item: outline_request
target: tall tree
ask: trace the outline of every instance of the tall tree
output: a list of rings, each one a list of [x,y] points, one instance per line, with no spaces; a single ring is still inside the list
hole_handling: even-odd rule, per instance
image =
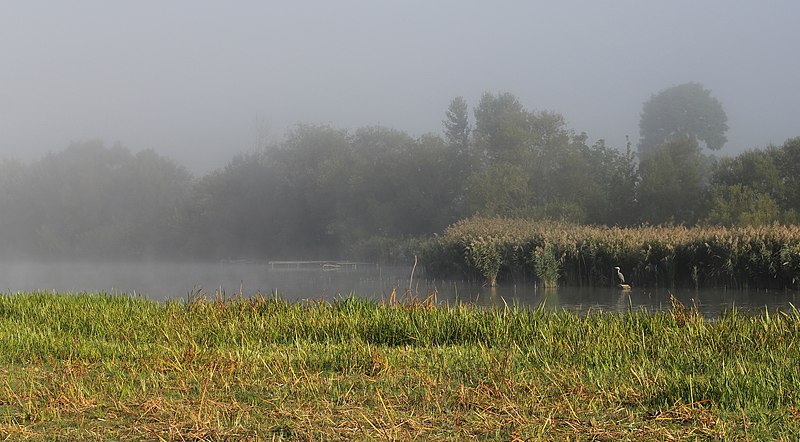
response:
[[[796,212],[800,212],[800,137],[796,137],[786,141],[779,150],[779,166],[785,185],[785,200],[784,204],[786,209]]]
[[[443,125],[445,130],[445,137],[448,144],[458,152],[459,156],[464,156],[468,153],[470,128],[467,103],[463,97],[458,96],[451,101],[446,113],[446,117],[443,121]]]
[[[282,186],[281,194],[286,200],[283,210],[291,221],[290,237],[312,252],[316,249],[327,249],[334,252],[339,245],[342,233],[336,222],[337,216],[346,208],[351,178],[351,170],[354,159],[352,146],[347,131],[327,126],[299,125],[292,132],[275,157],[275,166],[285,171],[287,179]]]
[[[572,160],[562,166],[563,172],[559,178],[563,183],[563,187],[573,189],[571,194],[563,193],[563,198],[568,198],[578,202],[585,213],[585,218],[581,220],[590,223],[621,225],[630,225],[639,220],[635,202],[635,191],[637,178],[636,165],[630,143],[627,143],[627,149],[625,153],[615,148],[607,146],[602,138],[589,147],[579,141],[585,140],[585,133],[574,138],[572,144]],[[571,164],[576,164],[574,171]]]
[[[526,162],[526,151],[531,131],[530,130],[529,114],[515,96],[509,92],[496,95],[487,92],[483,94],[478,105],[474,110],[475,118],[475,133],[479,144],[488,162],[502,162],[515,163]]]
[[[643,221],[655,223],[675,222],[685,224],[692,224],[699,218],[704,194],[703,184],[705,160],[696,141],[687,137],[668,142],[652,154],[642,159],[639,169],[641,179],[638,189],[638,200],[640,204]]]
[[[767,224],[777,221],[781,221],[781,211],[774,199],[768,193],[763,193],[744,184],[734,184],[729,186],[715,186],[711,191],[711,198],[709,210],[709,214],[706,219],[707,223],[731,226],[732,225],[760,225]]]
[[[99,258],[116,257],[135,258],[161,256],[176,256],[182,244],[181,212],[189,197],[193,181],[191,174],[173,161],[148,150],[134,154],[122,146],[106,147],[100,140],[72,144],[62,152],[49,154],[27,168],[16,198],[28,224],[25,247],[33,256]]]
[[[728,129],[727,116],[720,102],[711,96],[711,92],[699,83],[690,82],[662,90],[644,103],[639,125],[640,131],[639,153],[641,159],[654,152],[662,145],[678,138],[687,138],[696,142],[703,142],[708,149],[719,151],[727,141],[725,134]]]
[[[477,159],[471,143],[471,126],[469,121],[468,108],[467,104],[463,97],[458,96],[451,101],[443,121],[446,149],[446,162],[440,169],[440,174],[444,175],[444,193],[448,195],[447,218],[457,217],[461,214],[465,214],[466,197],[469,192],[467,181],[468,177],[474,172]]]
[[[0,214],[0,258],[16,257],[21,259],[28,251],[31,244],[36,240],[31,227],[35,225],[36,219],[31,213],[30,207],[35,203],[30,195],[26,195],[29,174],[27,165],[17,160],[2,159],[0,163],[0,206],[2,210]]]
[[[472,174],[466,182],[470,189],[466,202],[468,213],[490,216],[531,216],[529,180],[527,171],[518,164],[500,162],[489,165],[486,169]]]

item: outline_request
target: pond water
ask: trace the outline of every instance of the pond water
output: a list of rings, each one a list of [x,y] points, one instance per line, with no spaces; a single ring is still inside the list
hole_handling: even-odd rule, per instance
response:
[[[435,295],[437,301],[449,303],[462,302],[484,306],[523,305],[556,309],[563,308],[583,312],[591,310],[618,311],[642,308],[657,310],[670,308],[670,293],[687,306],[696,305],[705,316],[713,316],[730,307],[762,313],[765,308],[789,310],[800,302],[798,291],[641,288],[634,287],[630,292],[608,287],[561,287],[554,289],[544,289],[525,281],[509,281],[492,288],[468,281],[426,279],[419,268],[411,280],[411,266],[403,268],[361,264],[357,267],[310,265],[299,268],[288,266],[271,266],[267,263],[116,263],[112,262],[90,263],[36,263],[0,262],[0,288],[7,293],[16,291],[49,290],[68,292],[100,291],[140,295],[157,300],[186,299],[194,294],[203,293],[212,298],[218,291],[228,297],[237,296],[240,290],[247,296],[256,293],[279,296],[288,300],[323,299],[330,300],[351,294],[374,300],[389,299],[394,289],[400,299],[408,289],[418,298]]]

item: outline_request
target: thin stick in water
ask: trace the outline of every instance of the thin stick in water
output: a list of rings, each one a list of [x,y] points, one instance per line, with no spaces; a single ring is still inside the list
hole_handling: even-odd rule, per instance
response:
[[[415,269],[417,265],[417,255],[414,255],[414,265],[413,265],[411,273],[409,282],[408,291],[411,292],[411,291]]]

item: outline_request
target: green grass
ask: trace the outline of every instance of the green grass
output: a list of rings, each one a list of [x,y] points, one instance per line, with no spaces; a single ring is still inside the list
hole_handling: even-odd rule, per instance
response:
[[[162,304],[143,299],[95,294],[20,293],[0,297],[0,439],[130,439],[405,440],[545,440],[582,439],[620,440],[773,439],[796,440],[800,435],[800,311],[754,316],[731,311],[712,321],[678,304],[669,312],[591,313],[587,315],[524,308],[484,309],[468,306],[437,306],[417,301],[377,303],[348,298],[330,302],[293,303],[261,297]]]

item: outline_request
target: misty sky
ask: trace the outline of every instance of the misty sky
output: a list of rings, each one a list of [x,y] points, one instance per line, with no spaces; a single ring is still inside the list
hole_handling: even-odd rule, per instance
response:
[[[728,144],[722,153],[733,153],[800,135],[800,61],[797,29],[800,1],[671,0],[667,1],[298,1],[287,2],[129,1],[27,1],[0,2],[0,156],[31,160],[65,148],[70,142],[101,138],[109,145],[118,142],[136,151],[150,147],[199,173],[222,166],[238,152],[252,150],[266,129],[273,140],[297,123],[327,123],[347,129],[380,123],[416,135],[439,131],[449,100],[460,94],[473,106],[484,91],[515,93],[528,109],[562,112],[572,129],[623,148],[626,134],[638,142],[638,121],[642,103],[663,88],[691,81],[702,82],[721,101],[729,116]]]

